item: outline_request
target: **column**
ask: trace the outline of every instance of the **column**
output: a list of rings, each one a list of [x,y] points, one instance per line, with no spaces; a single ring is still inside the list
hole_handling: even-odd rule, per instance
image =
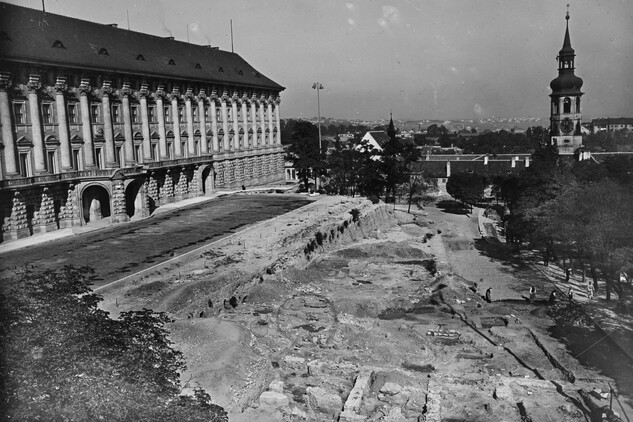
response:
[[[125,157],[125,166],[131,166],[135,164],[134,153],[134,143],[132,131],[132,125],[130,107],[129,97],[132,92],[130,86],[130,82],[124,82],[121,90],[123,114],[125,143],[124,147]]]
[[[105,142],[105,166],[109,168],[117,167],[115,156],[114,138],[112,120],[110,102],[110,96],[112,92],[111,81],[103,81],[103,85],[101,91],[103,115],[103,127]]]
[[[56,83],[54,87],[55,95],[55,100],[57,116],[58,130],[58,134],[60,143],[62,171],[72,170],[71,151],[69,132],[64,94],[67,88],[65,77],[57,77]],[[49,169],[49,173],[53,171],[53,169]]]
[[[257,109],[256,111],[257,104],[257,100],[255,99],[255,95],[253,95],[253,97],[250,102],[251,121],[251,125],[253,130],[253,148],[257,148],[258,146],[258,137],[257,130],[258,126],[257,121]]]
[[[224,97],[221,100],[222,125],[224,134],[223,143],[223,152],[228,152],[230,148],[229,139],[228,117],[227,104],[228,98]]]
[[[241,103],[242,109],[243,124],[242,122],[244,134],[243,141],[243,149],[250,149],[251,146],[249,145],[248,144],[249,135],[248,134],[249,129],[248,124],[248,107],[247,100],[244,96]]]
[[[140,110],[141,116],[141,121],[143,140],[143,154],[144,162],[152,161],[152,150],[151,143],[150,126],[148,108],[147,98],[149,94],[148,84],[142,84],[139,93]],[[156,157],[157,162],[160,157]]]
[[[198,95],[198,101],[199,121],[200,131],[201,155],[205,155],[209,153],[207,145],[206,128],[206,114],[205,112],[206,94],[204,89],[201,89]]]
[[[278,146],[282,145],[281,144],[281,140],[280,119],[280,110],[279,112],[280,99],[278,96],[275,102],[275,120],[277,131],[277,138],[274,143]]]
[[[231,100],[232,113],[233,117],[233,125],[232,123],[234,133],[233,138],[233,151],[237,151],[241,149],[240,144],[239,125],[237,100],[234,95]]]
[[[172,124],[174,135],[174,146],[175,154],[177,158],[182,158],[183,154],[181,142],[180,127],[179,113],[178,106],[178,101],[180,96],[178,88],[173,88],[171,95],[171,106],[172,118],[173,124]]]
[[[13,176],[18,174],[18,170],[16,156],[16,148],[14,135],[11,122],[11,104],[9,103],[8,94],[9,82],[10,74],[7,72],[0,72],[0,123],[4,149],[5,167],[7,176]]]
[[[212,98],[210,102],[211,125],[212,133],[212,143],[213,153],[218,153],[219,151],[218,129],[217,118],[217,107],[216,98]]]
[[[185,94],[185,107],[187,123],[188,141],[188,146],[189,156],[192,157],[196,156],[197,152],[195,148],[194,132],[193,111],[192,104],[193,92],[189,88]]]
[[[82,79],[78,89],[80,101],[80,108],[82,127],[82,135],[84,143],[84,168],[90,169],[95,167],[95,162],[93,141],[92,134],[92,123],[90,119],[90,111],[89,96],[91,89],[89,79]]]
[[[164,85],[158,85],[157,90],[155,94],[156,102],[156,115],[158,119],[159,135],[159,144],[160,160],[164,160],[168,159],[168,155],[166,139],[166,132],[165,115],[164,102],[163,100],[166,95],[164,89]]]
[[[269,99],[267,107],[267,113],[269,133],[269,146],[273,146],[274,142],[273,135],[273,127],[272,106],[272,99]]]
[[[260,143],[260,147],[263,148],[266,146],[266,123],[264,115],[265,100],[261,99],[259,103],[259,110],[260,124],[261,132]]]
[[[46,171],[45,161],[44,146],[42,132],[42,126],[40,117],[39,100],[37,92],[40,88],[40,76],[31,74],[27,85],[28,89],[28,98],[33,140],[34,148],[33,152],[34,160],[34,173],[42,173]]]

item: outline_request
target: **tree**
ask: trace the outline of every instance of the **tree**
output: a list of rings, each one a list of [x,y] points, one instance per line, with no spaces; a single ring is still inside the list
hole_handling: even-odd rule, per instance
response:
[[[197,389],[194,397],[180,396],[179,376],[185,365],[182,354],[171,347],[164,324],[170,321],[166,314],[146,310],[122,313],[120,319],[114,320],[97,307],[102,298],[90,291],[91,270],[86,267],[78,268],[66,266],[62,270],[37,273],[27,270],[16,277],[9,292],[0,296],[0,339],[2,346],[0,397],[2,420],[90,421],[100,420],[117,421],[228,421],[227,413],[221,407],[211,404],[209,394]]]
[[[310,177],[314,179],[315,184],[319,176],[325,174],[326,165],[325,160],[325,152],[327,149],[327,143],[324,139],[322,142],[322,151],[319,150],[318,128],[313,124],[307,121],[298,121],[295,125],[291,137],[291,143],[287,150],[288,153],[286,159],[292,162],[294,167],[297,171],[298,176],[303,182],[305,189],[308,189]]]
[[[487,185],[486,178],[482,175],[470,173],[453,173],[449,178],[446,185],[447,192],[454,198],[464,204],[468,205],[472,213],[472,207],[483,198],[484,191]]]
[[[408,206],[407,212],[410,213],[411,204],[422,204],[425,199],[429,198],[429,193],[437,190],[437,179],[429,177],[425,174],[420,176],[412,176],[409,181],[402,185],[404,193],[405,193]]]

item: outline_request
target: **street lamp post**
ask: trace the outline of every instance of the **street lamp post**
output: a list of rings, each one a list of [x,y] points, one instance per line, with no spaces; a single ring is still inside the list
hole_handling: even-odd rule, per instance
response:
[[[323,86],[320,82],[315,82],[312,86],[313,89],[316,89],[317,95],[317,100],[318,122],[318,126],[319,148],[319,158],[321,158],[322,148],[321,132],[320,109],[320,100],[319,91],[325,88]],[[319,186],[319,182],[320,174],[316,179],[316,189],[318,192]]]

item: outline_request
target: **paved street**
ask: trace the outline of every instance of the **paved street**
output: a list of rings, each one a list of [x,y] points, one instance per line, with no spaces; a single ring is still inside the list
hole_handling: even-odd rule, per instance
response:
[[[9,269],[31,264],[40,269],[58,268],[71,264],[92,266],[95,270],[95,287],[105,284],[154,265],[176,255],[190,251],[207,243],[229,235],[248,225],[271,218],[297,208],[310,202],[305,196],[270,194],[268,195],[237,195],[219,198],[210,201],[160,214],[144,220],[109,227],[18,250],[7,252],[0,255],[0,272],[3,278],[2,283],[13,272]]]

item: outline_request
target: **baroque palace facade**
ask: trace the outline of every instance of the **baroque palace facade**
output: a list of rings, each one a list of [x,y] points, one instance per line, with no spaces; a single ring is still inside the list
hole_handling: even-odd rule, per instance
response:
[[[235,53],[159,37],[7,4],[0,3],[0,217],[4,241],[105,219],[115,223],[149,215],[162,204],[207,194],[215,189],[260,184],[284,179],[284,157],[280,135],[279,95],[283,87],[261,74]]]

